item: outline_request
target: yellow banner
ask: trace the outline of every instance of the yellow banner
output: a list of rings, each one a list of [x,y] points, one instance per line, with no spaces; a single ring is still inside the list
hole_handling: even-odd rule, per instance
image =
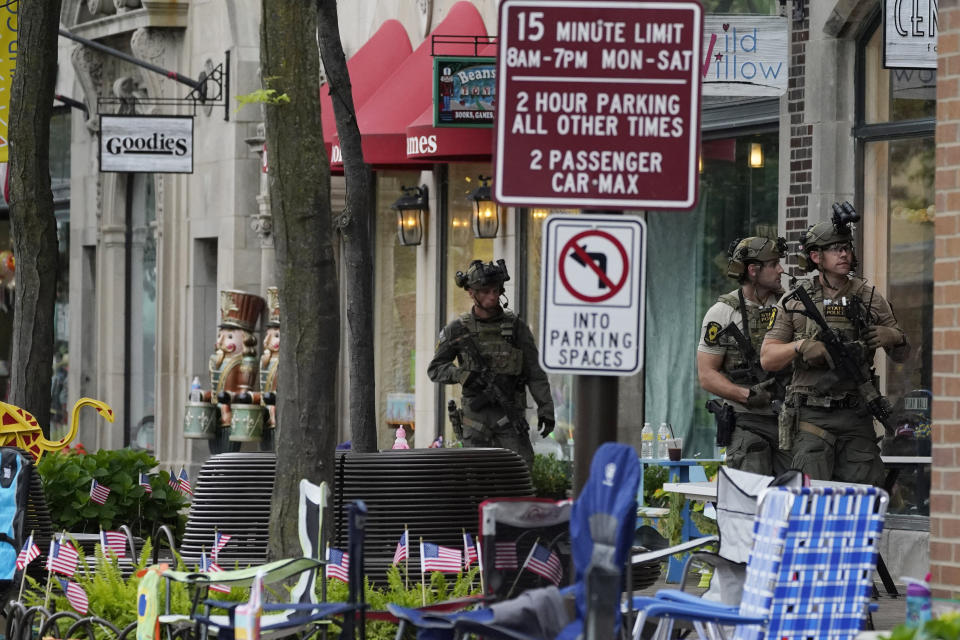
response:
[[[10,111],[10,100],[13,76],[15,71],[18,46],[18,0],[7,0],[0,4],[0,162],[8,162],[8,127]]]

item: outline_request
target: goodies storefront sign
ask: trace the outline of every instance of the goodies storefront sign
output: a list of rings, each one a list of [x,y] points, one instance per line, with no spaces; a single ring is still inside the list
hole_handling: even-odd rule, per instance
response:
[[[135,116],[101,115],[100,120],[100,142],[99,151],[101,172],[186,173],[193,173],[193,116]]]

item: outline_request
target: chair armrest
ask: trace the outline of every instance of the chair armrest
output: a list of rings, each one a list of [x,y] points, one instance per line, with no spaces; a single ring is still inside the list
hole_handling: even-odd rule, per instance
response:
[[[666,558],[674,554],[687,552],[705,545],[716,542],[720,539],[716,536],[705,536],[660,550],[646,552],[632,555],[631,560],[633,564],[638,564]]]
[[[641,602],[637,608],[646,618],[663,617],[668,617],[676,619],[702,621],[728,625],[755,624],[765,624],[768,620],[763,617],[743,616],[735,609],[724,606],[719,607],[705,604],[695,604],[687,602],[672,602],[655,598],[645,598],[646,602]]]
[[[656,599],[669,602],[684,603],[688,603],[700,606],[717,608],[718,609],[726,609],[732,612],[738,611],[738,607],[734,605],[725,605],[719,602],[704,600],[697,596],[680,590],[672,589],[664,589],[658,591],[655,596]]]

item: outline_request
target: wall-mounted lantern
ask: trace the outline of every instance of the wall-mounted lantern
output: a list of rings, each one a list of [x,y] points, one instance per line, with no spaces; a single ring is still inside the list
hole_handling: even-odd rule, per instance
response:
[[[530,210],[531,216],[535,221],[543,221],[547,217],[549,213],[549,209],[543,208],[534,208]]]
[[[749,166],[752,168],[762,168],[764,165],[764,160],[762,144],[758,142],[751,142],[749,149]]]
[[[421,243],[423,234],[422,217],[424,211],[428,210],[428,188],[425,184],[421,186],[402,187],[403,195],[392,204],[391,208],[397,211],[397,232],[399,243],[404,246],[415,246]]]
[[[482,183],[466,197],[473,203],[473,230],[476,238],[496,238],[499,226],[499,208],[492,199],[489,183],[490,177],[481,176],[477,176]]]

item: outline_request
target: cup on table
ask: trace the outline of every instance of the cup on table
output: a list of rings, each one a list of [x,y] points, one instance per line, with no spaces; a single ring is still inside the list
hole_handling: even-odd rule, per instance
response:
[[[682,438],[672,438],[667,440],[667,444],[668,456],[670,460],[675,461],[681,460],[682,454]]]

